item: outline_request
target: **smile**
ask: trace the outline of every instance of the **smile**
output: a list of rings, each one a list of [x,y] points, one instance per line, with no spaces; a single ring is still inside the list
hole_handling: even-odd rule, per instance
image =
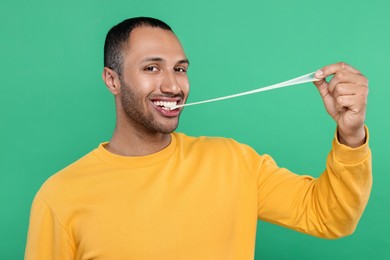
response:
[[[165,110],[170,110],[170,108],[177,105],[177,102],[175,101],[171,102],[165,101],[153,101],[154,105],[158,106]]]

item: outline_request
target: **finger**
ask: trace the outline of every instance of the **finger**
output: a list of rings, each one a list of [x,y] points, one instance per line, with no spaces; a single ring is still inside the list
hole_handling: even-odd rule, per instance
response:
[[[329,76],[338,72],[338,71],[345,70],[355,74],[360,74],[361,76],[361,72],[348,64],[347,64],[344,62],[341,62],[329,65],[328,65],[322,68],[316,72],[315,76],[320,79],[323,79]]]
[[[334,93],[334,97],[335,103],[342,104],[342,100],[347,99],[348,101],[352,97],[354,101],[356,106],[363,107],[366,105],[367,101],[368,92],[368,88],[365,87],[361,85],[353,84],[345,84],[339,83],[335,88]]]
[[[335,106],[338,111],[344,111],[347,109],[353,111],[354,113],[358,113],[362,111],[365,108],[366,104],[363,99],[356,95],[341,95],[336,98]]]
[[[322,98],[323,98],[330,94],[329,93],[328,84],[325,79],[318,81],[314,81],[313,83],[317,88]]]
[[[336,86],[340,84],[348,84],[352,87],[353,85],[357,85],[361,86],[368,87],[368,81],[363,75],[354,73],[351,72],[346,70],[341,70],[343,71],[338,71],[330,81],[328,86],[330,94],[334,96],[334,91]],[[346,85],[343,86],[346,87]]]
[[[335,106],[336,110],[340,112],[344,111],[348,109],[352,106],[353,106],[354,102],[354,95],[341,95],[336,97],[335,98]]]
[[[368,88],[367,88],[364,86],[355,84],[347,83],[340,83],[336,85],[333,91],[334,98],[335,97],[336,97],[344,95],[359,95],[364,98],[366,98],[368,94]]]
[[[324,94],[328,94],[327,91],[329,91],[333,96],[333,91],[335,84],[336,86],[339,82],[343,82],[347,80],[350,74],[354,75],[358,74],[361,75],[360,72],[351,66],[343,62],[339,62],[339,63],[329,65],[324,67],[316,72],[315,77],[322,80],[320,80],[315,82],[314,83],[320,92],[322,97],[324,97]],[[330,86],[327,84],[326,77],[336,73],[340,73],[333,81],[333,84]],[[347,72],[343,74],[339,71],[344,71]],[[328,88],[327,90],[324,88]]]
[[[341,67],[351,72],[357,74],[361,74],[362,76],[362,73],[358,70],[350,65],[344,62],[339,62]]]
[[[336,85],[333,90],[333,96],[336,97],[342,96],[345,95],[353,95],[357,93],[358,91],[358,86],[355,84],[344,83],[340,83]]]

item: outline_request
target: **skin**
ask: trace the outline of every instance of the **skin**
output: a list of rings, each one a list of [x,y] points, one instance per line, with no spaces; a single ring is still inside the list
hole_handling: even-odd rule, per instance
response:
[[[124,57],[123,71],[121,77],[114,71],[105,66],[102,76],[104,81],[110,92],[114,95],[116,107],[116,126],[112,138],[105,148],[116,154],[127,156],[142,156],[157,152],[165,148],[171,141],[170,133],[174,131],[178,125],[181,108],[174,111],[165,111],[155,105],[153,101],[175,101],[180,104],[186,101],[189,91],[189,81],[187,75],[187,71],[189,64],[181,44],[173,32],[157,28],[147,27],[133,29],[128,44],[123,53]]]
[[[368,89],[368,81],[366,77],[361,74],[361,72],[349,65],[343,62],[329,65],[324,67],[316,72],[316,77],[322,80],[314,82],[323,100],[326,109],[329,114],[337,123],[337,130],[339,142],[353,148],[358,147],[365,143],[366,137],[366,133],[364,128],[364,124],[366,112]],[[328,83],[325,78],[331,75],[333,75],[332,79]]]
[[[167,112],[156,106],[153,102],[157,100],[166,101],[176,101],[180,104],[185,102],[189,93],[189,81],[186,72],[189,64],[182,46],[173,32],[157,28],[147,27],[133,29],[127,46],[123,52],[124,60],[122,76],[105,66],[102,76],[107,87],[114,97],[116,106],[116,126],[112,138],[105,148],[112,152],[124,156],[140,156],[152,154],[165,148],[171,141],[170,133],[175,130],[178,124],[181,110],[179,109],[172,112]],[[326,109],[330,116],[336,121],[339,142],[353,148],[363,145],[367,137],[364,127],[368,89],[368,80],[358,70],[347,64],[342,62],[325,66],[316,72],[316,77],[322,80],[314,82],[323,100]],[[333,76],[329,82],[325,79],[329,76]]]

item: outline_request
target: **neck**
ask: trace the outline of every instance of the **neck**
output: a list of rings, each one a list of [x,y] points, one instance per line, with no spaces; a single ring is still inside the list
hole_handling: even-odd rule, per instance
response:
[[[117,124],[112,137],[109,143],[104,147],[109,151],[116,154],[124,156],[143,156],[152,154],[160,151],[169,145],[171,141],[171,134],[155,133],[148,133],[144,131],[137,131],[137,129],[131,128],[128,126],[120,126]]]

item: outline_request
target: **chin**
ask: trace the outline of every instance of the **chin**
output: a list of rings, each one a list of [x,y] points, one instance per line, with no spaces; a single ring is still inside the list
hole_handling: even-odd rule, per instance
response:
[[[177,129],[177,125],[176,127],[164,128],[160,129],[160,133],[166,134],[170,134],[176,130]]]
[[[166,134],[170,134],[176,130],[178,126],[178,123],[174,123],[176,124],[164,125],[156,125],[152,128],[149,130],[151,130],[158,133]]]
[[[166,124],[161,124],[160,127],[160,132],[165,134],[169,134],[173,132],[177,129],[179,121],[176,119],[174,120],[170,120],[170,122],[166,122]]]

